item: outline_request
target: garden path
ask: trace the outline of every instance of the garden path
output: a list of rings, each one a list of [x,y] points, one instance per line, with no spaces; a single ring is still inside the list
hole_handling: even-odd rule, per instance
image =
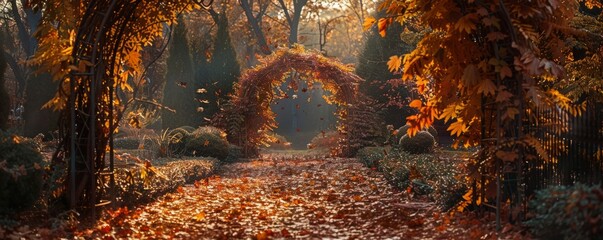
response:
[[[413,201],[406,192],[398,191],[386,182],[379,172],[365,167],[354,159],[319,158],[313,157],[286,157],[273,155],[256,160],[225,165],[219,175],[179,188],[177,192],[163,196],[157,201],[133,210],[121,209],[110,213],[110,217],[100,222],[96,228],[83,231],[77,235],[90,237],[171,238],[196,239],[239,239],[243,238],[260,239],[285,238],[334,238],[381,239],[385,238],[404,239],[464,239],[471,236],[470,222],[463,223],[464,227],[458,227],[459,223],[438,211],[433,203]],[[474,227],[477,237],[483,237],[483,232]]]

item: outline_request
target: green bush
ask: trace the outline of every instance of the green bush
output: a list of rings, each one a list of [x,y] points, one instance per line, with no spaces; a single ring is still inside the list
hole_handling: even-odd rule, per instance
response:
[[[392,142],[396,145],[399,144],[400,139],[405,135],[406,135],[409,127],[409,125],[405,125],[396,130],[394,136],[393,134],[393,138]],[[437,140],[438,133],[437,131],[433,126],[430,126],[426,131],[434,137],[434,140],[438,141]]]
[[[442,209],[447,210],[456,205],[462,198],[467,189],[466,185],[457,179],[462,173],[455,163],[450,161],[438,159],[435,154],[412,154],[402,151],[390,151],[379,163],[378,168],[390,183],[401,190],[407,190],[409,186],[415,194],[422,195],[426,195],[436,202]]]
[[[114,139],[114,147],[117,149],[128,149],[126,150],[138,149],[140,144],[140,140],[137,138],[125,137],[127,138],[122,138]]]
[[[394,136],[393,134],[393,138],[394,138],[392,142],[397,145],[402,137],[403,136],[407,134],[407,131],[409,127],[408,125],[405,125],[396,130]]]
[[[185,145],[184,149],[185,155],[199,157],[197,156],[212,157],[222,160],[226,160],[229,154],[228,148],[229,144],[225,137],[226,135],[224,132],[214,127],[201,127],[185,138]]]
[[[234,162],[243,157],[243,150],[241,147],[234,145],[229,145],[228,148],[228,155],[226,158],[225,162]]]
[[[534,199],[529,202],[530,210],[534,213],[534,217],[523,223],[531,229],[531,233],[543,239],[603,239],[603,190],[600,186],[587,186],[580,184],[573,186],[560,186],[550,187],[537,192]]]
[[[436,141],[437,142],[438,133],[436,129],[432,126],[430,126],[427,130],[427,132],[431,134],[434,138]]]
[[[33,141],[29,140],[0,131],[0,214],[14,213],[32,206],[39,198],[42,189],[43,163],[43,159]]]
[[[428,153],[432,152],[435,145],[435,140],[433,136],[428,132],[424,131],[419,131],[414,137],[410,137],[407,135],[402,136],[399,142],[400,149],[409,153],[415,154],[419,154]]]
[[[378,166],[378,162],[384,158],[385,156],[385,152],[384,154],[385,149],[382,147],[366,147],[361,149],[360,149],[356,155],[356,158],[360,160],[364,165],[370,168]]]

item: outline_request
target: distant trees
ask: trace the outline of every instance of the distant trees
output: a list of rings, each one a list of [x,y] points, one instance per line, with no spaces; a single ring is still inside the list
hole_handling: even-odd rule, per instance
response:
[[[8,129],[8,118],[10,111],[10,98],[6,90],[5,85],[5,80],[4,76],[6,68],[6,62],[3,54],[0,54],[0,130],[4,130]],[[0,41],[0,48],[3,48],[3,45]],[[1,41],[4,39],[0,39]]]
[[[167,66],[166,81],[164,89],[163,105],[169,109],[162,109],[162,128],[176,128],[182,126],[197,126],[201,123],[199,115],[197,113],[197,105],[195,95],[196,88],[193,79],[193,66],[187,36],[187,32],[185,23],[182,15],[178,20],[177,24],[174,28],[171,44],[169,48],[169,55],[167,59]],[[175,113],[169,110],[175,110]]]
[[[41,109],[54,95],[57,89],[57,84],[52,80],[49,73],[36,73],[36,67],[27,66],[19,63],[32,56],[38,47],[38,41],[34,36],[42,17],[42,12],[33,10],[30,4],[26,4],[27,0],[20,3],[15,0],[9,0],[7,5],[11,6],[7,10],[12,21],[6,23],[8,27],[14,28],[15,36],[8,36],[17,39],[13,48],[6,48],[2,49],[2,53],[15,76],[18,83],[18,94],[22,94],[25,99],[23,118],[25,126],[23,130],[23,135],[31,137],[41,133],[47,133],[57,129],[58,113],[54,112],[50,109]],[[13,31],[7,31],[12,35]]]

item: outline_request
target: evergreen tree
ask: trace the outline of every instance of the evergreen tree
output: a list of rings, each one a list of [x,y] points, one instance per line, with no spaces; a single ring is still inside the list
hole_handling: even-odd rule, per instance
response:
[[[178,23],[174,29],[172,40],[169,47],[169,55],[167,59],[167,66],[166,81],[164,89],[163,101],[163,105],[177,111],[174,113],[167,110],[162,110],[162,124],[163,128],[175,128],[183,126],[196,126],[200,125],[200,117],[197,111],[197,102],[195,98],[196,87],[193,82],[192,61],[186,34],[187,32],[183,18],[179,16]]]
[[[211,59],[208,61],[204,53],[199,53],[196,58],[196,80],[207,92],[199,94],[198,98],[204,100],[209,100],[206,102],[202,102],[200,106],[204,109],[202,116],[210,119],[219,111],[220,105],[227,101],[227,95],[233,91],[233,83],[237,81],[240,76],[240,66],[237,60],[237,56],[231,41],[229,33],[229,24],[226,14],[223,12],[217,16],[217,32],[214,41],[214,48],[211,55]]]
[[[398,126],[404,125],[405,118],[412,113],[409,108],[401,108],[397,106],[387,106],[387,103],[394,98],[397,101],[402,101],[408,96],[408,92],[403,88],[393,88],[387,84],[387,81],[396,78],[388,69],[387,62],[390,56],[410,52],[414,46],[401,41],[400,35],[403,31],[403,27],[399,24],[391,24],[388,28],[385,37],[381,36],[376,27],[373,27],[366,36],[363,50],[359,56],[358,63],[355,71],[358,76],[362,77],[365,81],[361,84],[360,88],[363,93],[385,106],[382,117],[387,124]],[[386,15],[382,12],[378,12],[375,17],[377,19]]]

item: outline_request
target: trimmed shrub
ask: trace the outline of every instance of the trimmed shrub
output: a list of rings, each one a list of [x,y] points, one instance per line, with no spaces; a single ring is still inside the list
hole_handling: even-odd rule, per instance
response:
[[[556,186],[541,190],[537,192],[534,199],[529,202],[530,210],[534,212],[534,217],[523,223],[531,229],[531,233],[543,239],[603,239],[603,197],[603,189],[599,186],[589,186],[579,184],[572,186]]]
[[[30,207],[38,200],[42,189],[43,179],[43,159],[33,141],[26,139],[0,131],[0,214],[6,214],[15,213]]]
[[[448,210],[460,202],[467,189],[465,184],[457,179],[461,172],[454,162],[439,159],[433,154],[412,154],[402,151],[390,151],[379,163],[378,168],[389,182],[400,190],[406,190],[410,187],[412,192],[418,195],[426,195],[433,200],[444,210]]]
[[[138,164],[138,167],[130,168],[121,168],[116,170],[116,196],[119,196],[116,203],[120,206],[131,206],[152,201],[158,197],[172,191],[185,184],[190,184],[207,177],[214,173],[218,165],[216,160],[212,158],[206,158],[208,159],[180,160],[165,162],[156,162],[145,164]]]
[[[359,150],[356,156],[356,158],[360,160],[364,165],[370,168],[378,166],[378,162],[384,158],[385,156],[385,149],[382,147],[366,147]]]
[[[400,139],[405,135],[406,135],[409,127],[408,125],[404,125],[395,131],[395,135],[394,133],[393,138],[392,142],[396,145],[399,144]],[[437,138],[438,134],[437,130],[432,126],[430,126],[426,131],[432,135],[436,141],[437,143]]]
[[[185,138],[185,144],[184,149],[185,155],[189,156],[200,157],[200,156],[207,157],[212,157],[216,158],[220,160],[224,160],[228,157],[229,153],[228,148],[229,144],[225,137],[227,136],[223,131],[217,128],[213,127],[200,127],[191,134]]]
[[[225,158],[225,162],[234,162],[243,157],[243,149],[240,147],[232,144],[228,146],[228,155],[226,159]]]
[[[428,126],[430,127],[427,130],[427,132],[431,134],[437,142],[438,133],[436,129],[432,126]]]
[[[435,145],[435,140],[433,136],[429,133],[425,131],[419,131],[414,137],[410,137],[407,135],[402,136],[399,142],[400,149],[406,152],[414,154],[419,154],[428,153],[432,152]]]

